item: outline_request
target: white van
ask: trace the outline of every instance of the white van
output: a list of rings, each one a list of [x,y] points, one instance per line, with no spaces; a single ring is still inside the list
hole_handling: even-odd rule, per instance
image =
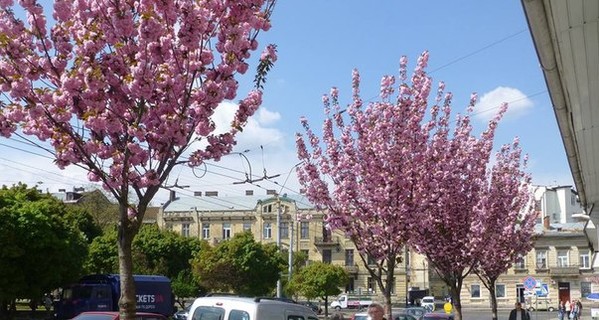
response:
[[[197,298],[192,305],[187,319],[190,320],[318,320],[318,316],[308,307],[298,304],[274,300],[266,298],[251,298],[231,296],[212,296],[208,297]]]

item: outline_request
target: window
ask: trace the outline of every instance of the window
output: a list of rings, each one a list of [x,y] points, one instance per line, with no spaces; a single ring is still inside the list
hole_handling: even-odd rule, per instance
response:
[[[581,249],[579,252],[580,259],[579,264],[580,268],[583,269],[589,269],[590,267],[590,253],[588,249]]]
[[[352,249],[346,249],[345,252],[345,266],[353,266],[355,265],[354,260],[354,250]]]
[[[263,206],[263,212],[267,212],[268,213],[272,212],[272,204],[268,204],[270,205]]]
[[[526,269],[526,257],[524,256],[518,256],[514,264],[514,268],[517,269]]]
[[[251,222],[244,222],[243,225],[243,231],[245,232],[250,231],[251,233]]]
[[[230,311],[228,319],[231,320],[249,320],[250,318],[250,316],[248,312],[241,310],[236,310],[234,309]]]
[[[568,267],[569,265],[569,263],[568,250],[558,250],[557,253],[557,267]]]
[[[470,292],[471,294],[471,298],[480,298],[481,296],[480,285],[478,284],[473,284],[472,283]]]
[[[536,250],[536,268],[539,269],[547,269],[547,251],[545,250]]]
[[[593,284],[590,282],[585,282],[581,281],[581,296],[584,297],[588,296],[592,291],[591,285]]]
[[[190,224],[186,223],[182,224],[182,236],[187,237],[189,237],[190,233],[188,232],[190,232],[189,227],[190,229]]]
[[[375,265],[377,262],[372,256],[368,255],[367,261],[368,265]]]
[[[376,282],[372,277],[368,277],[367,280],[368,292],[371,293],[376,293]]]
[[[287,222],[281,222],[280,225],[280,233],[281,239],[289,239],[289,223]]]
[[[325,263],[326,263],[330,264],[332,260],[332,253],[331,249],[325,249],[322,251],[323,261]]]
[[[309,222],[305,221],[302,221],[300,224],[300,239],[309,239]]]
[[[223,223],[222,228],[223,226],[222,233],[222,239],[230,239],[231,237],[231,224],[229,223]]]
[[[209,239],[210,237],[210,224],[208,223],[203,223],[202,226],[202,238],[205,239]]]
[[[496,297],[499,298],[504,298],[506,297],[505,292],[505,284],[496,284],[495,289]]]
[[[355,283],[355,278],[351,277],[350,277],[348,282],[345,288],[345,292],[348,293],[354,293]]]
[[[267,239],[271,239],[272,237],[272,227],[270,222],[265,222],[263,226],[263,238]]]

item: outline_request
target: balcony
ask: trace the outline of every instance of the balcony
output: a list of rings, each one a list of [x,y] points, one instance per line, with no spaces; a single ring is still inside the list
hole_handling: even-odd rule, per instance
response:
[[[345,265],[344,267],[347,273],[352,274],[357,274],[359,272],[359,268],[358,265]]]
[[[341,244],[338,237],[332,237],[328,236],[330,237],[315,237],[314,240],[314,245],[320,247],[337,247]]]
[[[556,276],[576,276],[580,274],[579,266],[575,265],[573,266],[554,266],[550,267],[550,274]]]

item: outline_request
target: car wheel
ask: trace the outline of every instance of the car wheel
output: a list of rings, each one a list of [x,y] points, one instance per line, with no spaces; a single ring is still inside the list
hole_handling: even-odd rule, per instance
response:
[[[340,306],[336,306],[335,309],[336,310],[338,311],[342,309],[341,308]]]
[[[535,309],[535,308],[531,306],[531,307],[528,308],[529,311],[534,311]]]
[[[548,310],[549,312],[553,312],[555,310],[554,307],[549,307]]]

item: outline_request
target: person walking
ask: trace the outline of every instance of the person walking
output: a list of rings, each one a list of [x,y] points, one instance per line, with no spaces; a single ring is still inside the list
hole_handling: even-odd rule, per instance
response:
[[[509,317],[509,320],[530,320],[529,314],[526,310],[522,308],[522,306],[521,302],[516,302],[515,307],[515,308],[511,310]]]
[[[577,315],[578,318],[576,319],[580,320],[582,317],[582,308],[583,310],[582,304],[580,300],[577,300],[576,302],[577,310],[578,308]]]
[[[571,304],[571,312],[570,319],[574,319],[577,320],[578,318],[578,312],[579,314],[578,306],[574,300]]]
[[[564,301],[560,301],[558,307],[558,320],[565,320],[566,318],[565,303]]]
[[[571,302],[568,300],[566,300],[565,305],[566,318],[569,319],[570,319],[571,309]]]

